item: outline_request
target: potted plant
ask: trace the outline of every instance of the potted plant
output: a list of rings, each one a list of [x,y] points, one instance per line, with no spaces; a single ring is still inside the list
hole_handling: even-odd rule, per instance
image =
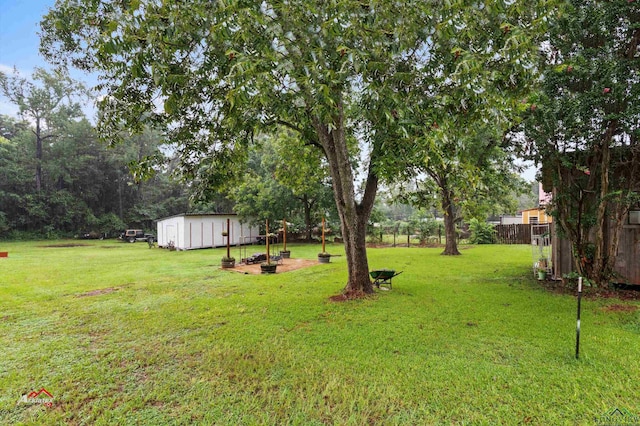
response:
[[[280,250],[279,255],[284,259],[289,259],[290,257],[290,250],[287,250],[287,238],[286,240],[287,234],[287,224],[286,220],[283,219],[283,250]]]
[[[227,219],[227,231],[222,231],[222,236],[226,238],[226,256],[223,257],[221,263],[222,268],[226,269],[227,268],[235,268],[235,258],[231,256],[230,251],[230,242],[228,230],[230,229],[230,219]]]
[[[234,257],[224,256],[221,261],[221,267],[226,269],[227,268],[234,268],[235,266],[235,259]]]
[[[279,255],[284,259],[289,259],[290,257],[291,251],[289,250],[280,250]]]
[[[330,259],[331,255],[330,254],[326,252],[325,245],[325,219],[323,216],[322,221],[322,250],[318,255],[318,262],[321,263],[330,263]]]
[[[537,263],[537,266],[538,280],[546,280],[547,276],[548,268],[549,263],[547,258],[545,257],[540,257]]]
[[[270,244],[269,224],[267,219],[265,222],[266,233],[265,231],[266,237],[266,262],[261,263],[260,268],[261,266],[261,273],[265,274],[270,273],[276,273],[277,262],[271,262],[270,249]]]
[[[270,274],[276,273],[277,266],[276,262],[267,261],[269,262],[264,262],[260,264],[261,269],[261,273],[265,274],[272,273]]]

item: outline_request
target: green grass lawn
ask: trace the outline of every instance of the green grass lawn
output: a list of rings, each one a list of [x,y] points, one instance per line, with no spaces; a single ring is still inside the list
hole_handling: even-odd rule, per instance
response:
[[[346,280],[346,258],[333,257],[331,263],[272,276],[239,274],[218,269],[224,249],[177,252],[147,248],[147,244],[130,244],[107,241],[83,242],[84,247],[44,247],[57,242],[0,243],[0,251],[9,251],[9,257],[0,259],[0,424],[150,424],[293,425],[442,424],[596,424],[617,407],[630,416],[640,416],[640,311],[637,303],[614,300],[583,300],[581,359],[574,359],[576,298],[542,291],[531,272],[531,249],[527,246],[478,246],[465,249],[460,257],[440,257],[441,249],[417,248],[369,249],[370,268],[392,268],[405,272],[394,279],[393,290],[378,292],[372,299],[335,303],[327,299],[340,292]],[[45,387],[54,397],[53,406],[20,403],[21,396]],[[292,257],[315,258],[320,246],[291,245]],[[327,251],[341,254],[341,246],[329,245]]]

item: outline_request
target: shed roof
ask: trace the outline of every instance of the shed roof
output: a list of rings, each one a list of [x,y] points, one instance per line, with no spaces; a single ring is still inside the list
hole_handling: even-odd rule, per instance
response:
[[[180,213],[182,214],[178,214],[154,220],[157,222],[163,220],[180,217],[205,217],[209,216],[214,217],[239,216],[235,213]]]

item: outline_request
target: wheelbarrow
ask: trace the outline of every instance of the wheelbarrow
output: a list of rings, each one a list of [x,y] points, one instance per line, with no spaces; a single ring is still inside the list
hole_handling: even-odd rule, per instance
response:
[[[381,285],[387,285],[390,290],[392,287],[392,278],[396,276],[401,274],[403,272],[396,272],[395,270],[385,269],[377,270],[370,271],[370,275],[373,280],[373,284],[380,288]]]

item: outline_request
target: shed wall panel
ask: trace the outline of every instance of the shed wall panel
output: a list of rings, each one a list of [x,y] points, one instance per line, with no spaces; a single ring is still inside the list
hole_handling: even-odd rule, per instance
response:
[[[189,215],[185,216],[176,216],[158,220],[157,225],[158,246],[167,247],[170,241],[174,242],[175,247],[180,250],[220,247],[226,246],[227,238],[222,235],[222,231],[227,231],[227,219],[229,219],[229,243],[234,246],[241,244],[251,244],[256,242],[259,231],[257,226],[250,226],[246,224],[241,224],[235,215]]]

